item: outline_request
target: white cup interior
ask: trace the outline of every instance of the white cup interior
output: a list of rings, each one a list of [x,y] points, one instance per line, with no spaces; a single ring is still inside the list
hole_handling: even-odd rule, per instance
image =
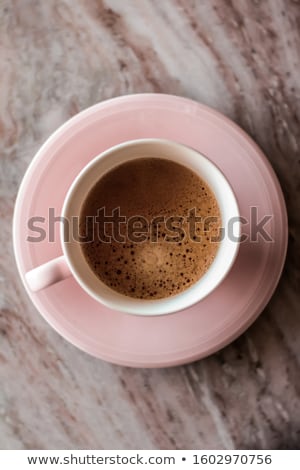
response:
[[[103,175],[122,163],[135,159],[148,157],[155,158],[162,158],[174,161],[189,168],[206,181],[214,193],[219,205],[222,221],[222,226],[225,231],[214,260],[206,273],[194,284],[183,292],[163,299],[153,300],[145,300],[132,298],[118,293],[99,280],[86,261],[79,243],[73,240],[64,242],[64,227],[61,232],[63,250],[70,268],[75,278],[85,291],[98,301],[113,309],[128,313],[142,315],[159,315],[171,313],[187,308],[201,300],[214,290],[224,278],[233,264],[239,245],[238,240],[240,233],[239,211],[235,196],[228,182],[220,170],[204,156],[189,147],[170,141],[158,139],[141,139],[120,144],[106,151],[91,161],[80,173],[74,181],[69,190],[63,207],[62,216],[68,220],[80,216],[82,205],[88,193],[93,186]],[[236,221],[232,224],[230,236],[228,230],[230,220]]]

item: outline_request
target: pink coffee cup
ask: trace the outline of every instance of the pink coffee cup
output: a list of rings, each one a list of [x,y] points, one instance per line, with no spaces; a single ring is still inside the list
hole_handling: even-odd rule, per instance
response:
[[[205,274],[194,284],[183,292],[167,298],[155,300],[145,300],[128,297],[115,291],[102,282],[91,269],[85,259],[79,242],[72,239],[66,240],[63,223],[60,232],[63,255],[31,270],[25,276],[27,284],[32,291],[38,291],[44,289],[73,275],[78,284],[92,297],[99,302],[115,310],[133,314],[150,316],[167,314],[185,309],[200,301],[214,290],[226,276],[234,262],[238,251],[241,226],[239,218],[239,210],[235,196],[227,180],[220,170],[205,157],[193,149],[178,143],[161,139],[141,139],[126,142],[115,146],[102,153],[85,166],[73,182],[67,194],[64,202],[61,216],[65,219],[79,218],[82,206],[91,188],[103,175],[122,163],[142,157],[167,159],[185,166],[193,171],[206,181],[213,191],[218,203],[221,214],[223,233],[215,259]]]

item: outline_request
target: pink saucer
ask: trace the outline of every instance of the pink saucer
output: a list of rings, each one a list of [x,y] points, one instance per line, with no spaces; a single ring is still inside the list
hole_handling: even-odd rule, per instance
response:
[[[149,137],[163,138],[178,141],[199,150],[218,166],[228,179],[238,199],[241,215],[248,218],[251,206],[257,206],[259,220],[265,215],[273,215],[272,219],[266,226],[274,241],[266,242],[260,236],[256,243],[246,242],[242,244],[236,261],[227,278],[212,294],[190,309],[166,316],[146,318],[112,311],[88,297],[72,277],[36,294],[27,291],[35,306],[52,327],[66,339],[83,350],[102,359],[118,364],[136,367],[158,367],[173,366],[197,360],[220,349],[244,332],[263,310],[272,295],[280,277],[285,258],[287,245],[287,219],[284,201],[278,181],[269,163],[255,143],[236,125],[218,112],[190,100],[176,96],[153,94],[139,94],[112,99],[96,105],[78,114],[56,131],[41,148],[33,160],[23,180],[16,203],[14,218],[14,248],[19,271],[24,281],[24,272],[62,254],[59,238],[59,224],[56,224],[55,242],[29,243],[26,239],[29,234],[26,220],[35,215],[47,218],[49,207],[54,207],[56,216],[60,213],[65,195],[72,181],[82,168],[95,156],[112,146],[127,140]],[[249,225],[244,225],[243,233],[249,233]]]

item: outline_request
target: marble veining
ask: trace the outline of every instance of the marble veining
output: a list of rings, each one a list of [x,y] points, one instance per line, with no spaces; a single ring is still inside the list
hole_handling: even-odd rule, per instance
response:
[[[0,5],[0,194],[0,449],[87,449],[192,449],[216,448],[227,449],[300,449],[300,321],[299,310],[300,246],[299,242],[300,140],[300,3],[295,0],[70,0],[1,0]],[[54,129],[79,111],[99,101],[115,96],[140,92],[172,93],[192,98],[218,109],[241,125],[261,146],[278,174],[287,202],[290,226],[290,241],[286,266],[276,293],[262,315],[242,337],[218,353],[202,361],[182,367],[158,370],[138,370],[110,365],[84,354],[58,336],[40,316],[28,299],[17,273],[12,251],[11,224],[15,197],[24,172],[36,151]]]

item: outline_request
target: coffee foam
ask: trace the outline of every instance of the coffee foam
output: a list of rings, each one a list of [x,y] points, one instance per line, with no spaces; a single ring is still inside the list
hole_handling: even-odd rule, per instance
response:
[[[85,202],[80,219],[81,234],[87,235],[88,230],[85,226],[85,217],[96,215],[99,208],[106,207],[106,214],[111,214],[116,207],[120,207],[120,213],[128,218],[139,215],[148,220],[149,232],[144,234],[145,240],[140,243],[129,241],[126,230],[126,224],[120,225],[120,233],[128,238],[122,243],[115,241],[104,243],[93,233],[95,241],[82,244],[83,253],[90,266],[100,280],[116,291],[131,297],[143,299],[158,299],[171,296],[183,291],[198,281],[212,263],[218,248],[218,243],[210,241],[211,237],[218,235],[220,224],[220,212],[214,195],[206,183],[190,170],[176,163],[161,159],[140,159],[121,165],[104,176],[91,190]],[[198,224],[195,234],[189,234],[187,216],[192,208],[196,208],[197,217],[218,216],[218,222],[212,223],[208,232]],[[161,216],[166,218],[174,215],[185,218],[181,228],[186,232],[185,236],[176,238],[164,221],[150,228],[151,222],[156,217]],[[107,236],[114,232],[111,223],[105,227]],[[195,240],[196,235],[201,237],[201,242]],[[167,241],[166,236],[173,239]]]

